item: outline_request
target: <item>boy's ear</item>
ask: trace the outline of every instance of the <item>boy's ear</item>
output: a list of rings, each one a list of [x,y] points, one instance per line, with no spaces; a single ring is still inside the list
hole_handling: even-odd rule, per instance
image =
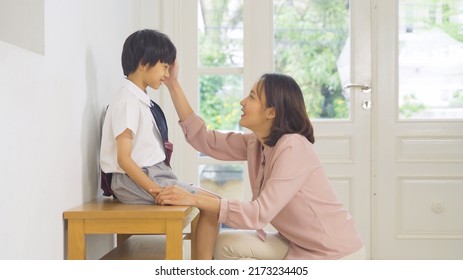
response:
[[[140,63],[138,67],[139,67],[140,70],[145,71],[149,70],[149,65],[148,63],[144,64]]]

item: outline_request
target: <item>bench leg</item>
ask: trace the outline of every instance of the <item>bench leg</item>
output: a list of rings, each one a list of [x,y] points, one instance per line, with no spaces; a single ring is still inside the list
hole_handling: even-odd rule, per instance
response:
[[[196,229],[200,214],[198,213],[191,223],[191,231],[190,235],[191,247],[191,260],[196,260]]]
[[[83,221],[82,219],[69,219],[68,222],[68,260],[82,260],[86,259],[86,246]]]
[[[166,220],[166,260],[183,260],[183,220],[178,219],[176,220]]]

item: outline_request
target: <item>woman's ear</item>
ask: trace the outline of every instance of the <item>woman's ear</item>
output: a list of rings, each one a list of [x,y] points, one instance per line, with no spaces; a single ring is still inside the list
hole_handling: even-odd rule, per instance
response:
[[[265,109],[266,111],[266,115],[267,119],[274,119],[276,115],[276,111],[274,107],[270,107]]]

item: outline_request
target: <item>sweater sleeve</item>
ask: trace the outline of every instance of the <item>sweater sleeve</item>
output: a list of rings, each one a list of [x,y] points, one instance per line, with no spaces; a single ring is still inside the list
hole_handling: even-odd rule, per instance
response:
[[[179,123],[184,133],[186,141],[194,148],[198,151],[208,156],[221,160],[247,160],[247,142],[249,138],[249,134],[238,133],[234,132],[224,133],[214,130],[208,130],[205,125],[204,121],[194,113],[185,120]]]
[[[222,199],[219,217],[219,222],[224,223],[236,228],[249,229],[261,229],[271,221],[293,198],[308,180],[312,173],[321,166],[312,149],[309,147],[310,143],[306,142],[300,137],[290,137],[282,137],[276,147],[275,155],[271,158],[273,159],[267,164],[271,164],[271,174],[262,189],[259,196],[253,201],[249,202],[242,202],[238,200],[226,200]],[[302,204],[301,207],[306,207]]]

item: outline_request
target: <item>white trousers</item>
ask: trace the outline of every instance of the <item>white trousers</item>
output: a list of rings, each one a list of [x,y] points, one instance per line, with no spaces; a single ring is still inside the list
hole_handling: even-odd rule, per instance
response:
[[[218,260],[258,259],[259,260],[283,260],[287,254],[289,246],[288,242],[277,234],[273,233],[268,233],[265,242],[261,240],[253,230],[224,230],[218,235],[214,251],[214,258]],[[364,246],[360,250],[344,257],[340,260],[365,260],[366,258]]]
[[[256,259],[263,260],[279,260],[284,259],[288,251],[289,245],[287,241],[279,237],[278,234],[268,233],[265,242],[262,241],[253,230],[224,230],[218,235],[214,251],[214,258],[218,260]]]

